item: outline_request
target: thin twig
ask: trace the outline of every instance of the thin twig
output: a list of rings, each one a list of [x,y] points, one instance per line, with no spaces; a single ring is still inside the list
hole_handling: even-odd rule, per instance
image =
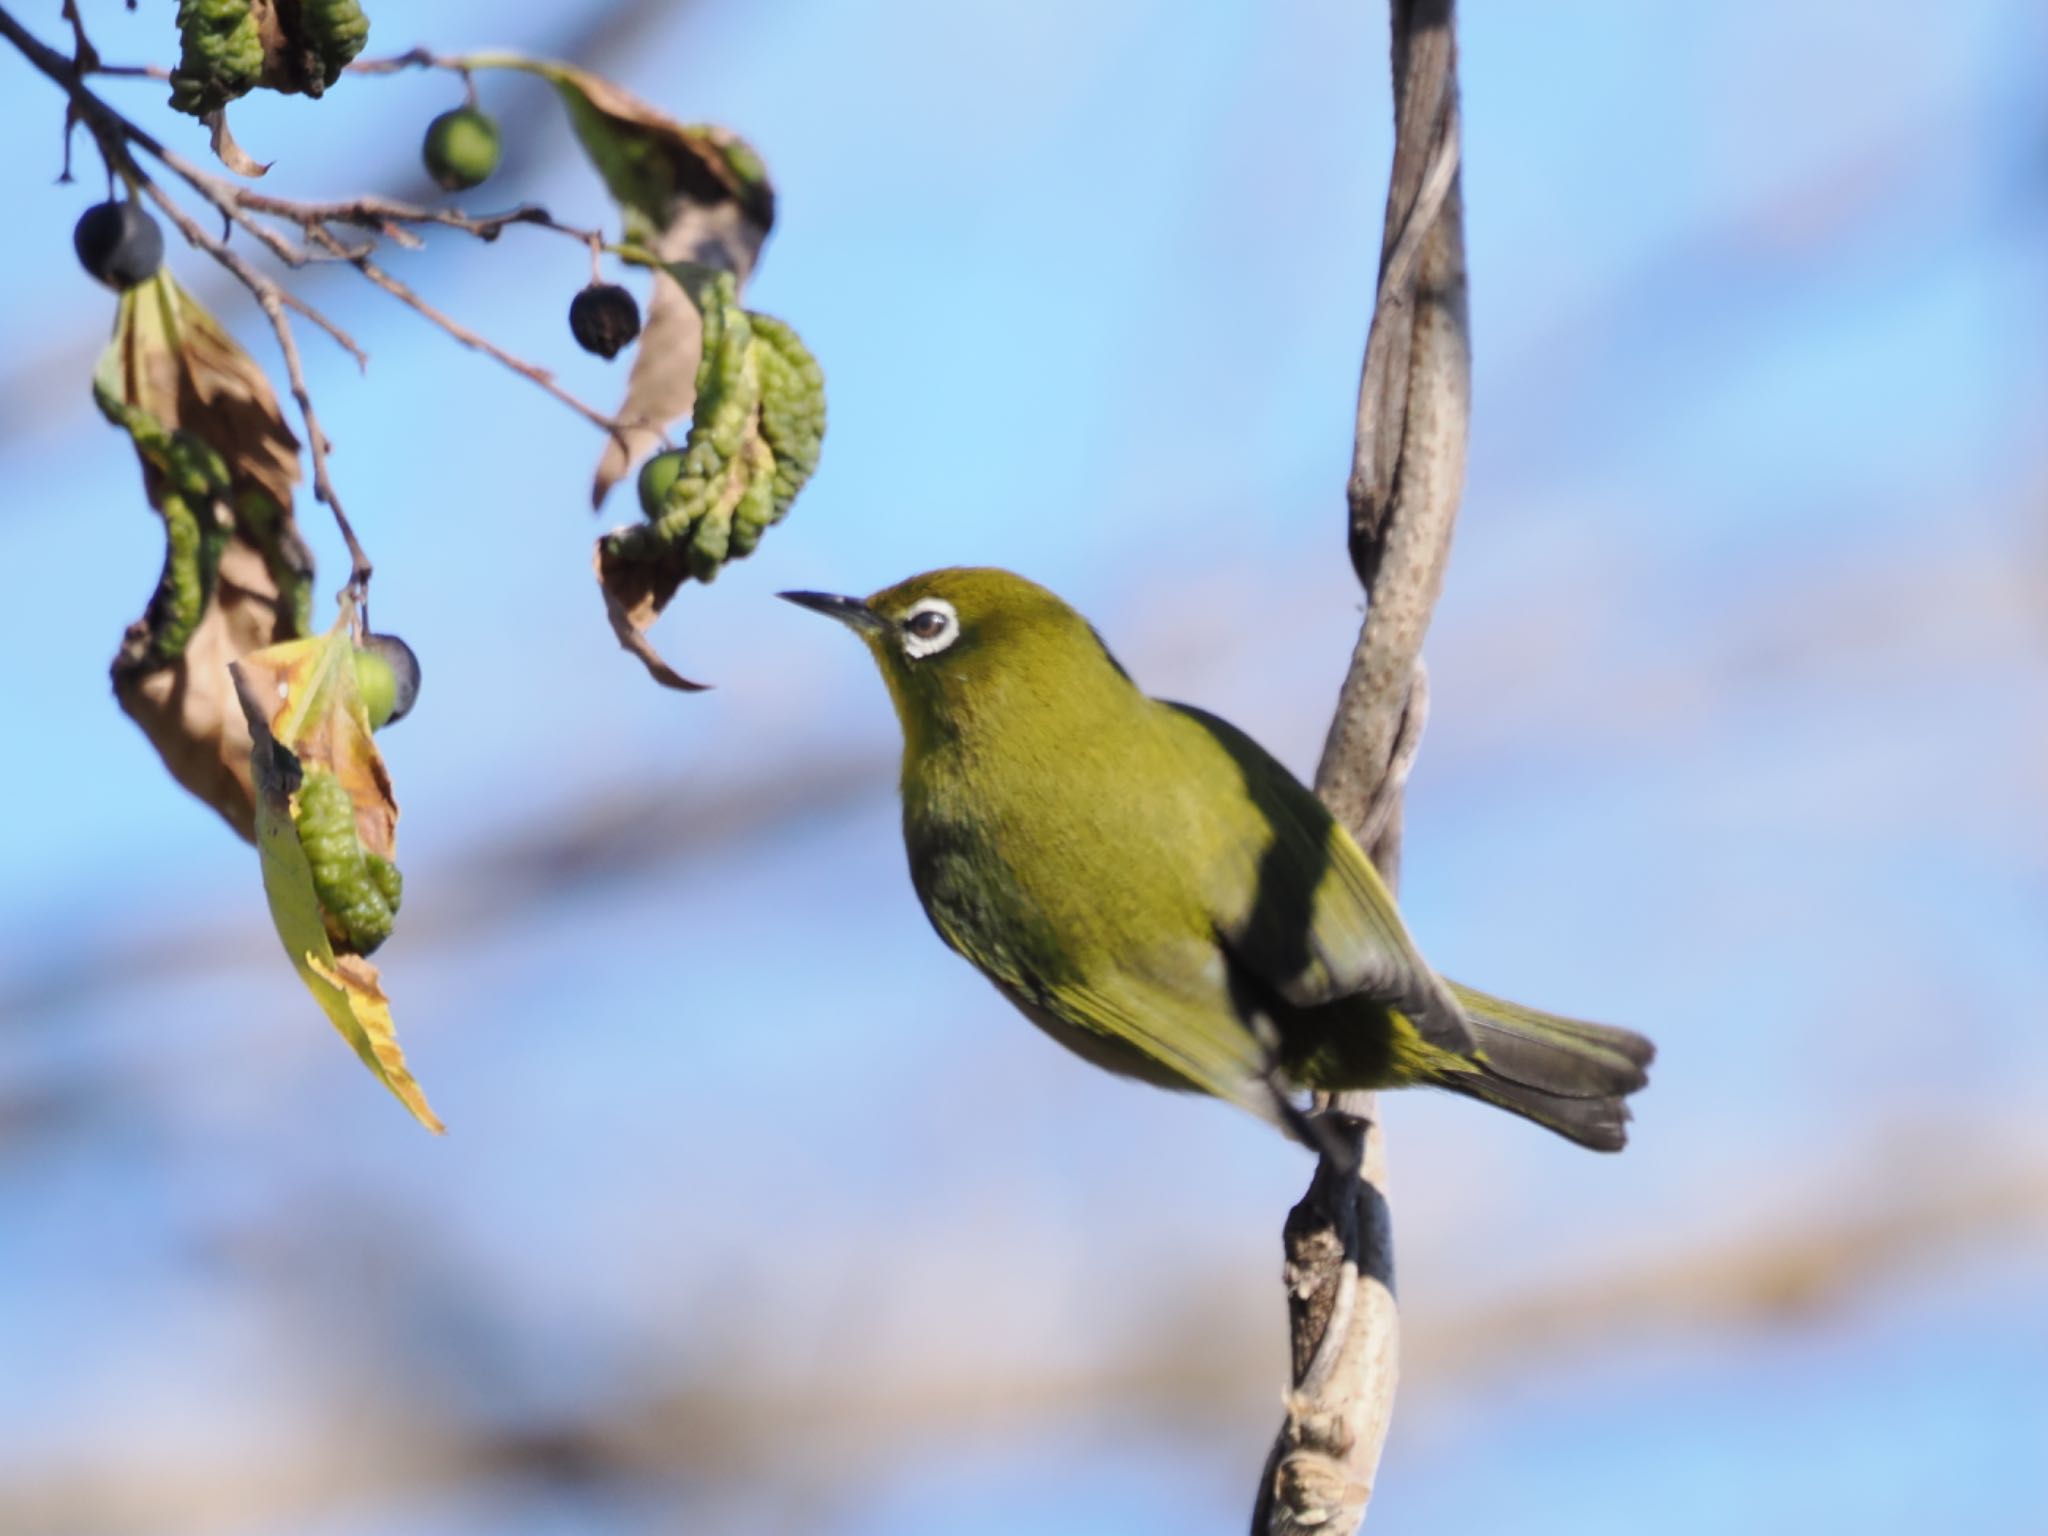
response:
[[[140,65],[117,65],[101,62],[80,73],[115,78],[141,78],[160,81],[168,81],[173,73],[168,67],[154,64]]]
[[[1371,854],[1390,888],[1398,882],[1402,793],[1428,710],[1421,644],[1441,583],[1462,486],[1469,386],[1452,0],[1390,0],[1396,133],[1375,308],[1361,373],[1349,501],[1350,551],[1369,605],[1317,773],[1316,790]],[[1345,1131],[1338,1156],[1326,1154],[1283,1230],[1293,1371],[1285,1421],[1269,1455],[1252,1520],[1253,1536],[1349,1536],[1364,1519],[1391,1415],[1398,1368],[1398,1321],[1383,1140],[1370,1093],[1318,1096],[1318,1108]]]
[[[404,226],[429,225],[452,228],[489,243],[514,224],[560,233],[599,252],[611,249],[601,231],[560,222],[540,205],[524,204],[492,214],[472,215],[459,209],[428,207],[373,195],[344,200],[301,202],[263,193],[206,171],[100,100],[82,85],[83,73],[168,75],[154,67],[119,67],[95,63],[89,71],[68,70],[61,59],[0,9],[0,33],[18,45],[33,64],[69,92],[83,114],[94,116],[177,175],[222,213],[223,217],[251,233],[286,264],[296,268],[318,259],[356,260],[360,252],[323,243],[319,253],[294,244],[251,214],[262,214],[291,221],[309,234],[317,226],[338,222],[369,229],[383,237],[416,244]],[[415,50],[387,59],[355,62],[350,69],[375,74],[419,66],[466,70],[465,62]],[[281,288],[278,299],[322,326],[361,362],[364,354],[336,326]],[[609,431],[612,420],[571,400],[566,402]],[[545,371],[514,360],[507,365],[530,379]],[[194,241],[218,257],[220,242]]]
[[[268,291],[279,302],[316,324],[348,352],[360,368],[368,366],[367,352],[342,328],[323,313],[241,261],[223,241],[208,236],[161,192],[155,198],[194,245],[204,250],[247,285],[261,305]],[[305,265],[311,255],[259,221],[246,216],[233,200],[214,195],[216,189],[227,192],[240,190],[219,180],[145,133],[129,132],[128,139],[207,197],[229,223],[246,229],[281,260],[294,268]]]
[[[367,279],[437,326],[461,345],[484,354],[533,383],[607,433],[615,436],[619,429],[617,422],[562,388],[549,370],[518,357],[436,309],[402,282],[375,264],[367,252],[350,250],[318,224],[309,230],[310,240],[357,267]]]
[[[373,568],[348,519],[332,483],[327,458],[329,443],[319,423],[304,375],[299,350],[283,310],[290,305],[325,326],[360,360],[366,359],[354,341],[259,272],[224,242],[207,234],[160,186],[138,170],[135,174],[136,186],[156,204],[193,244],[205,250],[246,285],[269,322],[285,362],[289,387],[302,417],[308,441],[315,499],[329,508],[352,561],[348,589],[359,598],[365,597]]]
[[[368,75],[382,75],[418,68],[432,68],[456,70],[462,68],[454,59],[438,55],[425,47],[417,47],[397,55],[375,58],[358,58],[346,66],[347,72]]]
[[[336,238],[329,225],[366,229],[376,238],[415,248],[421,243],[412,226],[446,226],[489,243],[514,224],[532,226],[565,235],[589,247],[593,278],[608,247],[602,232],[561,223],[539,205],[526,204],[485,216],[373,196],[318,202],[293,201],[245,187],[196,165],[100,99],[83,83],[87,75],[164,77],[155,66],[105,66],[87,39],[74,2],[67,0],[63,14],[73,27],[77,57],[69,61],[28,32],[0,7],[0,33],[71,98],[73,112],[90,126],[112,173],[115,168],[162,210],[193,246],[207,253],[247,288],[269,321],[285,360],[288,381],[306,427],[315,498],[329,507],[351,556],[350,591],[363,598],[372,568],[340,504],[328,467],[329,444],[319,425],[285,310],[292,310],[320,327],[364,367],[368,356],[349,334],[318,310],[249,264],[221,237],[212,236],[135,163],[130,145],[154,158],[218,211],[228,228],[241,228],[285,265],[296,270],[317,261],[345,261],[463,345],[489,356],[617,439],[619,424],[557,385],[550,370],[515,356],[436,309],[370,259],[375,245],[353,245]],[[471,59],[445,58],[419,48],[388,59],[357,61],[351,69],[374,75],[410,68],[449,68],[469,79]],[[266,219],[282,220],[298,227],[304,243],[295,242]]]
[[[329,508],[352,560],[348,590],[364,596],[373,566],[353,530],[333,486],[327,463],[327,443],[305,382],[300,355],[284,310],[291,307],[318,323],[362,361],[362,349],[339,328],[258,271],[223,240],[210,235],[136,164],[128,146],[138,146],[175,170],[177,156],[86,88],[77,69],[21,26],[4,8],[0,8],[0,34],[16,45],[29,62],[66,91],[112,164],[161,210],[194,246],[205,251],[246,286],[270,323],[286,365],[289,384],[306,429],[315,497]]]
[[[427,207],[376,196],[325,202],[300,202],[271,196],[232,183],[220,186],[221,194],[245,209],[291,220],[304,228],[316,224],[343,223],[368,228],[389,238],[399,226],[418,224],[449,227],[491,243],[511,225],[528,225],[560,233],[583,243],[605,242],[601,231],[561,223],[540,205],[525,204],[491,215],[471,215],[459,209]]]
[[[364,275],[466,346],[482,352],[543,389],[611,436],[618,432],[615,421],[555,384],[551,371],[516,356],[442,314],[371,261],[371,248],[351,246],[334,237],[327,224],[342,223],[390,233],[403,223],[435,224],[455,228],[489,241],[512,224],[533,225],[569,236],[590,247],[594,265],[599,252],[607,248],[601,232],[562,224],[537,205],[525,205],[493,215],[471,216],[456,210],[431,209],[377,197],[319,203],[301,203],[264,194],[220,179],[152,140],[142,146],[180,176],[233,223],[247,230],[294,268],[316,259],[341,260],[357,267]],[[296,246],[254,216],[258,212],[292,220],[301,227],[309,247]],[[324,318],[307,309],[303,311],[342,340]],[[286,290],[278,289],[282,302],[304,309]],[[361,362],[360,350],[344,340]]]
[[[261,214],[289,221],[308,233],[317,226],[338,223],[369,229],[381,237],[413,248],[422,243],[404,226],[433,225],[456,229],[489,243],[514,224],[550,230],[599,249],[606,248],[603,232],[559,222],[543,207],[529,203],[489,215],[470,215],[458,209],[428,207],[373,195],[344,200],[308,202],[277,197],[217,176],[138,130],[129,135],[137,145],[174,172],[229,219],[244,226],[289,264],[298,267],[317,257],[302,248],[292,246],[250,214]]]
[[[87,35],[77,0],[62,0],[61,17],[70,24],[73,33],[74,45],[72,64],[75,71],[81,74],[87,73],[98,67],[99,55]]]
[[[307,435],[315,499],[329,508],[352,561],[349,588],[359,597],[365,596],[373,565],[356,537],[332,483],[327,457],[329,444],[319,422],[304,375],[299,350],[283,311],[289,305],[319,322],[361,361],[367,360],[357,343],[252,267],[226,243],[207,234],[156,182],[136,171],[136,184],[173,221],[193,244],[205,250],[247,286],[270,325],[284,359],[289,387],[301,414]]]

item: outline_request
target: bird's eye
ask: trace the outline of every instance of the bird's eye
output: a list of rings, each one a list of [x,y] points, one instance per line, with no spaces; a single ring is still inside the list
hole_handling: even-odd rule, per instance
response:
[[[958,637],[958,616],[950,604],[941,599],[929,598],[919,603],[901,622],[905,654],[912,659],[919,659],[943,650]]]

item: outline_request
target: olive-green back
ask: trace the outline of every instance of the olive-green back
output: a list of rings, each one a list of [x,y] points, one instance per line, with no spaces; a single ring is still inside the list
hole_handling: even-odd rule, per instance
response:
[[[1472,1045],[1456,1003],[1417,953],[1372,865],[1308,790],[1246,735],[1204,712],[1146,698],[1115,663],[1088,624],[1051,594],[1004,572],[934,572],[867,600],[886,615],[937,594],[959,609],[960,637],[944,654],[909,660],[885,633],[871,640],[904,723],[903,819],[913,881],[937,930],[1037,1021],[1102,1066],[1222,1096],[1278,1120],[1273,1073],[1287,1021],[1347,998],[1346,1019],[1362,1029],[1406,1019],[1433,1048],[1464,1054]]]

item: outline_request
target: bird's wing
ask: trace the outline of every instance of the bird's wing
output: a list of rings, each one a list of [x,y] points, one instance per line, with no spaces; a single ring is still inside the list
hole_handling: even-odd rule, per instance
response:
[[[1274,1078],[1269,1051],[1229,1005],[1222,986],[1212,996],[1184,995],[1184,991],[1151,984],[1142,973],[1124,973],[1099,986],[1068,984],[1050,988],[1040,1006],[1071,1029],[1113,1044],[1098,1053],[1069,1038],[1064,1042],[1098,1064],[1158,1083],[1196,1089],[1241,1107],[1285,1129],[1293,1129],[1296,1117]],[[1126,1050],[1138,1053],[1138,1065],[1121,1065],[1118,1059]]]
[[[911,833],[912,875],[928,916],[944,941],[991,980],[1012,1003],[1062,1044],[1102,1068],[1163,1086],[1206,1092],[1278,1120],[1280,1109],[1267,1101],[1268,1053],[1231,1004],[1224,959],[1211,936],[1191,932],[1138,953],[1138,946],[1116,941],[1114,962],[1080,968],[1060,961],[1067,944],[1027,920],[1034,904],[1019,892],[992,902],[981,888],[984,881],[1008,877],[1003,867],[982,862],[978,880],[956,881],[949,876],[964,860],[949,855],[943,831],[923,825]],[[1008,914],[1001,922],[991,917],[992,907]]]
[[[1465,1055],[1475,1043],[1456,1000],[1414,947],[1389,891],[1366,855],[1309,790],[1253,740],[1227,722],[1186,705],[1171,706],[1214,743],[1192,742],[1192,750],[1221,748],[1242,776],[1244,794],[1221,797],[1220,804],[1239,807],[1237,824],[1228,828],[1225,855],[1213,860],[1209,877],[1213,920],[1222,943],[1236,961],[1287,1004],[1308,1008],[1353,996],[1380,1004],[1409,1018],[1427,1043]]]

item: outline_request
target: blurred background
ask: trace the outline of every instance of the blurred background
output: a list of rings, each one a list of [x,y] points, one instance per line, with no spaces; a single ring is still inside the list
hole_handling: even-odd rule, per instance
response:
[[[589,575],[591,430],[524,382],[451,344],[345,270],[304,283],[374,354],[369,374],[301,327],[339,486],[378,565],[376,613],[425,659],[422,705],[385,743],[405,810],[406,920],[380,957],[412,1062],[451,1134],[430,1140],[349,1056],[278,954],[251,852],[173,784],[107,693],[106,665],[162,557],[128,446],[92,410],[87,379],[114,306],[74,265],[68,231],[101,182],[56,187],[61,98],[11,53],[0,54],[0,468],[5,808],[0,867],[0,1531],[414,1536],[607,1532],[1178,1533],[1242,1529],[1285,1380],[1279,1229],[1310,1159],[1247,1117],[1097,1076],[1046,1044],[926,931],[894,825],[894,720],[858,646],[768,594],[792,586],[860,592],[945,562],[1009,564],[1074,599],[1146,685],[1233,717],[1304,773],[1313,766],[1358,618],[1341,501],[1391,144],[1382,4],[957,4],[918,0],[404,6],[372,2],[372,53],[503,44],[578,58],[677,114],[734,126],[766,157],[783,210],[749,300],[794,322],[828,370],[832,421],[819,478],[755,558],[677,601],[655,638],[710,695],[663,694],[615,647]],[[1476,407],[1468,497],[1429,649],[1435,709],[1410,794],[1404,905],[1426,951],[1462,980],[1653,1033],[1664,1052],[1627,1155],[1603,1160],[1459,1100],[1412,1094],[1387,1105],[1405,1325],[1404,1385],[1371,1528],[1409,1532],[2048,1531],[2048,288],[2048,15],[2031,2],[1684,7],[1471,5],[1461,51]],[[417,136],[458,87],[417,74],[236,107],[235,131],[284,195],[421,194]],[[575,351],[561,317],[587,266],[574,243],[519,229],[488,249],[451,235],[392,263],[431,300],[609,404],[625,373]],[[610,213],[544,88],[486,77],[511,153],[475,207],[531,197],[586,225]],[[171,61],[169,7],[84,7],[110,61]],[[173,265],[274,370],[260,316],[175,238]],[[146,80],[103,89],[190,154],[204,139]],[[330,592],[344,566],[324,511],[300,504]],[[55,0],[23,18],[59,41]]]

